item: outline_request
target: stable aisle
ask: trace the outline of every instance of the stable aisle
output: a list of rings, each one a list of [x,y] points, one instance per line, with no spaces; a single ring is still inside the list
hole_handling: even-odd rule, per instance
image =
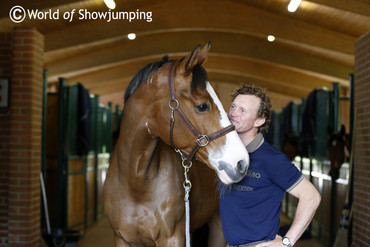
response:
[[[94,224],[88,228],[83,238],[79,242],[79,247],[114,247],[113,232],[109,225],[108,221],[106,217],[104,217]],[[298,241],[293,247],[325,247],[320,241],[314,238],[310,238],[312,239],[307,239]],[[290,224],[289,219],[282,215],[281,218],[281,225]]]

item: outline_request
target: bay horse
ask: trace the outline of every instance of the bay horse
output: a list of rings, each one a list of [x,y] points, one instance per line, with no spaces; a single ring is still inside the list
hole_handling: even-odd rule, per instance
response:
[[[299,136],[295,135],[292,133],[287,133],[289,134],[285,134],[284,139],[281,145],[281,151],[288,156],[288,158],[292,161],[293,161],[295,157],[300,155],[299,142]]]
[[[308,149],[307,147],[305,148],[300,147],[299,142],[299,136],[292,133],[287,133],[286,135],[285,133],[284,139],[281,145],[281,151],[288,156],[288,157],[292,162],[296,156],[304,157],[308,157]]]
[[[226,243],[223,237],[219,213],[218,194],[217,187],[218,179],[225,184],[237,183],[245,176],[249,165],[249,156],[245,148],[227,117],[220,101],[208,80],[206,70],[201,66],[207,58],[210,46],[210,41],[202,47],[198,45],[190,54],[179,60],[170,61],[166,59],[149,64],[136,74],[126,90],[124,108],[119,137],[114,150],[104,186],[104,205],[107,217],[114,233],[115,247],[141,247],[145,246],[180,247],[185,246],[185,237],[184,174],[184,167],[189,167],[189,179],[192,185],[190,196],[190,231],[194,231],[206,223],[209,225],[209,235],[208,246],[217,247],[224,247]]]
[[[347,135],[346,134],[345,127],[346,126],[342,125],[340,131],[336,132],[334,132],[329,126],[328,131],[328,140],[327,145],[328,155],[330,163],[330,169],[329,174],[334,182],[336,180],[339,178],[341,165],[349,159],[350,155],[350,150],[349,139]]]

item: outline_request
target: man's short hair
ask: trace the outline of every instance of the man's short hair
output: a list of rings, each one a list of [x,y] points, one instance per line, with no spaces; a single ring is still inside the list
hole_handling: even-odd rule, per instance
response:
[[[271,120],[271,100],[268,94],[266,89],[260,87],[253,84],[242,84],[241,86],[233,91],[231,95],[232,97],[232,102],[239,94],[248,95],[253,95],[261,99],[261,101],[259,109],[257,113],[257,117],[261,118],[265,118],[265,123],[258,128],[258,132],[263,134],[267,133]]]

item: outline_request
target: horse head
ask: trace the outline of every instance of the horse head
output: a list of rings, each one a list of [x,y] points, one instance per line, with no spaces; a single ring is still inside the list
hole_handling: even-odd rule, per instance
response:
[[[284,137],[281,147],[281,151],[288,156],[288,157],[292,162],[296,156],[300,155],[299,140],[299,136],[295,135],[295,134],[290,132],[285,134]]]
[[[152,95],[154,107],[156,125],[161,127],[156,128],[156,135],[166,143],[186,154],[194,157],[215,170],[219,178],[223,183],[228,184],[234,183],[240,181],[246,174],[249,163],[249,157],[247,152],[238,135],[231,124],[223,107],[208,79],[207,72],[202,66],[208,56],[210,43],[202,47],[198,46],[188,55],[182,59],[173,61],[162,66],[148,77],[148,83],[157,88],[150,92],[158,92],[157,95]]]
[[[349,157],[349,144],[348,139],[345,132],[345,127],[343,124],[340,131],[338,132],[334,132],[329,126],[328,131],[329,138],[327,144],[328,153],[330,164],[330,168],[329,175],[333,178],[331,179],[335,180],[339,178],[339,172],[341,165],[345,162],[346,162]]]

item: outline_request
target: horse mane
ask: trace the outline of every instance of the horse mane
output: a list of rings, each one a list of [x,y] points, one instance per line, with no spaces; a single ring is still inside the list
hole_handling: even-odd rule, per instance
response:
[[[133,94],[136,89],[142,82],[146,82],[150,74],[166,64],[172,62],[172,60],[169,60],[167,55],[162,58],[162,60],[156,61],[147,65],[140,70],[133,78],[130,82],[126,90],[124,98],[125,105],[129,97]]]
[[[199,63],[192,68],[192,76],[191,89],[191,93],[193,93],[198,87],[202,90],[205,90],[206,88],[206,81],[208,81],[208,76],[206,71]]]
[[[128,99],[134,92],[139,86],[142,82],[146,82],[150,74],[152,73],[164,65],[173,61],[174,60],[169,60],[167,55],[162,58],[162,59],[149,64],[142,68],[133,78],[130,82],[126,90],[124,98],[125,105]],[[206,87],[206,81],[208,81],[208,76],[206,71],[201,65],[197,64],[192,69],[192,75],[191,90],[192,94],[197,88],[199,88],[204,91]],[[181,62],[184,58],[179,61]]]

